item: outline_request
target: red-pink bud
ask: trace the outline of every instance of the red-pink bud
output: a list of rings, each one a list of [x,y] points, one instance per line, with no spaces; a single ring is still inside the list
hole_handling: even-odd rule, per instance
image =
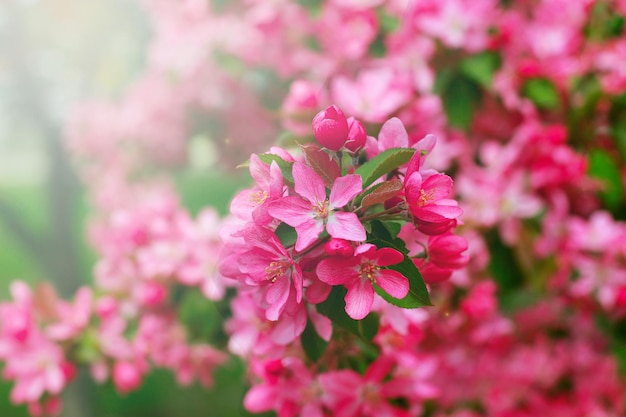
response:
[[[356,153],[364,147],[366,143],[367,134],[365,128],[361,122],[352,117],[347,118],[348,128],[348,135],[347,140],[345,144],[345,148],[352,153]]]
[[[315,137],[321,145],[332,151],[339,151],[344,145],[348,137],[348,125],[346,117],[337,106],[333,105],[318,113],[314,118],[312,124]]]
[[[349,241],[343,239],[335,238],[331,238],[325,245],[325,250],[328,255],[334,256],[351,257],[354,253],[354,249],[352,245]]]
[[[117,313],[118,309],[118,302],[114,297],[110,296],[105,296],[99,299],[96,305],[96,313],[99,318],[103,319],[108,318],[112,316]]]
[[[168,294],[166,288],[163,284],[156,282],[145,282],[139,288],[139,300],[142,305],[154,307],[159,305],[166,299]]]
[[[113,368],[112,379],[113,377],[113,382],[118,391],[122,393],[126,393],[136,389],[140,386],[142,379],[141,373],[136,365],[128,362],[116,362]]]
[[[616,307],[621,308],[622,308],[626,307],[626,285],[618,288],[617,292],[615,296],[615,303]]]

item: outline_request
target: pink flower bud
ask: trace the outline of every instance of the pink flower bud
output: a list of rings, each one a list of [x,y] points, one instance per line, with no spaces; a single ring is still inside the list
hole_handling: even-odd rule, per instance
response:
[[[142,375],[138,368],[138,366],[129,362],[116,362],[113,368],[112,379],[113,377],[113,382],[118,391],[122,393],[127,393],[136,389],[140,386],[142,379]]]
[[[626,307],[626,286],[623,286],[619,287],[615,296],[615,304],[618,308],[622,308]]]
[[[110,296],[105,296],[97,301],[96,308],[96,313],[99,318],[103,319],[108,318],[112,316],[117,313],[118,309],[118,305],[117,301],[114,297]]]
[[[76,376],[77,374],[77,370],[75,365],[71,363],[66,361],[61,364],[61,370],[65,379],[66,383],[68,383],[73,380]]]
[[[349,241],[343,239],[335,238],[331,238],[325,245],[325,250],[328,255],[334,256],[351,257],[354,253],[354,249],[352,245]]]
[[[367,134],[365,128],[361,122],[352,117],[347,118],[348,128],[348,135],[347,140],[345,144],[345,148],[351,152],[356,153],[362,149],[366,145]]]
[[[339,151],[344,145],[348,137],[348,125],[346,117],[337,106],[333,105],[318,113],[314,118],[312,124],[315,137],[321,145],[333,151]]]
[[[167,289],[163,284],[155,282],[147,282],[139,287],[139,294],[138,294],[140,303],[145,306],[150,306],[152,307],[160,305],[167,297]]]
[[[276,383],[285,370],[285,366],[283,364],[281,359],[276,359],[274,360],[270,360],[265,364],[264,368],[266,377],[270,383]]]

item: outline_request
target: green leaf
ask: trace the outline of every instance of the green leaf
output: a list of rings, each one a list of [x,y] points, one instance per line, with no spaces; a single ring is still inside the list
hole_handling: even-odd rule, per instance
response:
[[[285,223],[280,223],[275,232],[275,233],[282,244],[285,248],[295,245],[297,238],[297,233],[294,228],[290,226]]]
[[[344,300],[347,290],[341,286],[334,286],[329,295],[325,301],[317,305],[317,309],[319,313],[329,318],[336,325],[347,330],[356,335],[359,335],[358,322],[347,315],[345,311],[345,300]]]
[[[557,89],[550,80],[543,78],[532,78],[525,82],[522,88],[523,95],[529,98],[539,109],[555,109],[559,107],[561,103],[560,95]]]
[[[308,166],[312,168],[322,179],[327,187],[331,188],[336,179],[341,176],[341,171],[337,163],[328,153],[317,146],[318,145],[309,144],[300,146]]]
[[[358,330],[363,339],[367,341],[371,341],[378,333],[380,321],[377,315],[371,313],[362,319],[363,320],[358,321]]]
[[[269,165],[274,161],[275,161],[281,170],[284,179],[288,182],[293,183],[293,179],[292,170],[293,163],[283,160],[279,155],[269,154],[258,154],[259,158],[265,163]]]
[[[315,362],[321,358],[325,351],[328,344],[325,340],[320,337],[314,327],[310,319],[309,319],[306,326],[304,331],[301,336],[301,342],[303,349],[308,357]]]
[[[451,126],[466,130],[468,129],[473,119],[474,111],[478,106],[482,97],[481,87],[477,82],[459,73],[455,73],[449,80],[443,84],[441,95],[445,112],[449,123]]]
[[[602,181],[605,186],[600,195],[606,205],[612,210],[618,208],[622,202],[624,195],[624,190],[619,169],[616,163],[606,152],[599,150],[592,150],[589,156],[589,175]]]
[[[331,291],[327,299],[323,302],[317,305],[317,309],[319,313],[327,317],[336,325],[358,336],[362,339],[367,342],[371,341],[378,331],[378,317],[373,313],[369,314],[361,320],[358,321],[351,318],[345,311],[345,298],[347,291],[343,286],[334,286]]]
[[[490,86],[495,72],[497,71],[501,64],[499,55],[494,52],[483,52],[466,58],[461,64],[461,71],[469,78],[477,82],[482,86],[486,88]]]
[[[611,135],[615,143],[615,145],[623,160],[626,160],[626,95],[623,95],[616,98],[609,112],[609,120]]]
[[[404,308],[415,308],[432,305],[429,294],[420,272],[413,262],[407,255],[407,251],[404,242],[400,239],[392,238],[390,233],[385,226],[383,222],[375,221],[372,225],[372,234],[368,242],[374,244],[377,248],[387,247],[395,249],[404,254],[404,260],[398,264],[389,266],[388,268],[399,272],[409,280],[409,293],[402,299],[398,299],[389,295],[381,288],[374,283],[374,290],[383,298],[391,304]]]
[[[361,206],[364,208],[382,203],[398,195],[403,187],[403,182],[397,178],[378,184],[365,192],[367,192],[361,200]]]
[[[375,180],[409,162],[415,151],[414,149],[408,148],[393,148],[385,151],[365,163],[355,170],[355,174],[362,176],[363,188],[365,188],[372,184]]]

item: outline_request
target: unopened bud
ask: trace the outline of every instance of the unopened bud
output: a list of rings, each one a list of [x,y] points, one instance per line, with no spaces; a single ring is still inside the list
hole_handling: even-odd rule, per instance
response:
[[[334,256],[351,257],[354,253],[354,249],[352,245],[349,241],[342,239],[335,238],[331,238],[325,245],[325,250],[328,255]]]
[[[364,147],[366,143],[367,134],[365,128],[361,122],[352,117],[347,118],[348,129],[348,133],[347,140],[345,144],[345,148],[352,153],[356,153]]]
[[[331,106],[317,114],[314,118],[312,124],[315,137],[320,144],[330,150],[335,151],[339,151],[344,145],[348,137],[348,125],[346,117],[340,109],[334,105]]]

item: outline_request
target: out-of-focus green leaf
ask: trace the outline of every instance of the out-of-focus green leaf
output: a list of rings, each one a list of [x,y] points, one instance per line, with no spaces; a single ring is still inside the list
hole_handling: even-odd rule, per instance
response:
[[[303,349],[308,357],[315,362],[321,358],[325,351],[328,344],[325,340],[320,337],[316,331],[311,321],[312,320],[308,320],[304,331],[301,336],[301,342]]]
[[[497,71],[501,64],[499,55],[493,52],[483,52],[466,58],[461,64],[461,70],[464,75],[477,82],[482,86],[486,88],[490,86],[495,72]]]
[[[474,111],[478,106],[482,96],[480,85],[475,81],[457,72],[452,77],[442,88],[441,96],[444,108],[448,121],[451,126],[466,130],[468,129],[473,119]]]
[[[550,80],[543,78],[532,78],[525,82],[522,88],[523,95],[529,98],[539,109],[555,109],[559,107],[561,103],[560,95],[557,89]]]
[[[365,341],[369,341],[374,337],[377,332],[376,324],[378,320],[375,315],[371,313],[360,321],[352,319],[345,311],[345,297],[347,290],[342,286],[334,286],[331,291],[327,299],[323,302],[317,305],[317,309],[319,313],[327,317],[336,325],[358,336]]]
[[[589,156],[589,175],[602,181],[605,186],[600,195],[602,199],[609,209],[614,210],[621,205],[624,195],[624,190],[619,169],[615,161],[605,152],[601,150],[592,150]]]
[[[364,188],[369,186],[377,179],[385,174],[398,168],[409,161],[413,155],[415,151],[414,149],[404,148],[394,148],[386,150],[365,163],[355,170],[355,174],[361,175]]]

